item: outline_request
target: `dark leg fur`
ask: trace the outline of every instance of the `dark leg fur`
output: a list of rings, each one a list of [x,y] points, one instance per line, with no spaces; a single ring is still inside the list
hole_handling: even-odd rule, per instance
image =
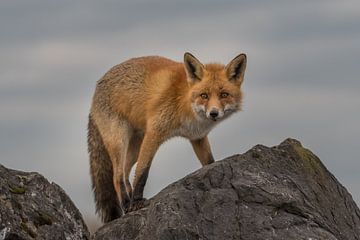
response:
[[[151,167],[146,167],[148,168],[145,168],[140,176],[138,176],[138,180],[134,185],[133,195],[132,197],[133,201],[135,201],[143,199],[143,193],[144,189],[148,176],[150,168]]]

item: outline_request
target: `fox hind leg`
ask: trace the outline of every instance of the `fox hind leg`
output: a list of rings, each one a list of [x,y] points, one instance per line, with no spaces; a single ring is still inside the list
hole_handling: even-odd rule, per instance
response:
[[[140,149],[135,172],[134,185],[131,207],[131,211],[140,209],[144,205],[143,192],[147,179],[152,161],[155,154],[162,142],[162,140],[158,134],[153,131],[149,131],[145,133]]]
[[[100,132],[92,117],[89,115],[88,132],[88,148],[90,156],[90,168],[92,184],[96,206],[96,211],[101,217],[103,222],[109,222],[121,216],[123,211],[120,208],[118,200],[117,195],[113,186],[112,176],[113,174],[112,164],[108,153],[103,142]]]
[[[132,168],[136,162],[138,157],[144,134],[139,132],[134,132],[130,141],[129,144],[127,152],[126,161],[124,165],[124,171],[126,190],[131,199],[132,197],[132,187],[129,178],[131,171]]]
[[[123,212],[126,212],[130,205],[130,197],[127,192],[124,172],[124,168],[126,160],[129,143],[133,133],[133,129],[127,121],[122,119],[117,118],[113,119],[110,119],[103,123],[104,128],[102,132],[104,143],[111,160],[113,173],[113,185]]]

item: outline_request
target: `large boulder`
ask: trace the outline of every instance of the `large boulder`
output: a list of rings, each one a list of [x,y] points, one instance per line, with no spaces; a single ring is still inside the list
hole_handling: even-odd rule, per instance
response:
[[[240,239],[244,240],[265,239],[304,239],[351,240],[360,239],[360,212],[349,193],[324,166],[318,158],[311,152],[303,147],[297,140],[288,139],[276,147],[269,147],[258,145],[244,154],[233,156],[205,167],[170,185],[148,201],[146,207],[138,211],[132,212],[102,227],[94,234],[93,239],[100,240],[112,239],[135,240],[216,239]]]
[[[31,239],[48,240],[52,239],[61,240],[72,240],[89,239],[89,233],[80,213],[68,196],[59,186],[54,183],[49,183],[44,177],[37,173],[29,173],[8,169],[0,164],[0,240],[26,240]]]

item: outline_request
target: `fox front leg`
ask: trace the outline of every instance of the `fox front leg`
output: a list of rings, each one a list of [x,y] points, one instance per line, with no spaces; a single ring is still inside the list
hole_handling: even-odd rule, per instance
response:
[[[130,211],[134,211],[139,209],[143,207],[144,202],[143,195],[144,188],[147,180],[150,168],[153,158],[161,143],[158,136],[152,133],[146,133],[143,140],[140,150],[137,162],[137,168],[136,166],[135,176],[133,184],[133,192],[131,206]]]
[[[191,140],[191,143],[196,154],[202,165],[203,166],[210,164],[214,162],[214,159],[211,150],[209,142],[207,136],[204,137],[204,138],[193,140]]]

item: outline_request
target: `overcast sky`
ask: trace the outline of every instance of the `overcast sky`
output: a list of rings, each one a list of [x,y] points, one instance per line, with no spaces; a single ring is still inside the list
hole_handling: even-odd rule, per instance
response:
[[[104,1],[28,1],[6,0],[0,2],[0,162],[8,167],[28,171],[37,171],[63,187],[86,217],[94,217],[93,197],[90,188],[89,168],[86,141],[87,117],[96,81],[111,67],[129,58],[147,55],[159,55],[181,61],[185,51],[190,51],[204,63],[215,61],[226,64],[240,52],[248,53],[248,65],[244,86],[245,97],[244,110],[224,122],[211,132],[210,139],[214,155],[218,160],[236,153],[242,153],[257,144],[276,145],[288,137],[296,138],[320,157],[327,167],[351,193],[356,201],[360,204],[360,126],[360,78],[360,1],[217,1],[213,0],[193,1],[144,0]],[[181,139],[175,139],[163,145],[155,157],[144,195],[150,197],[172,182],[183,177],[200,167],[189,143]]]

